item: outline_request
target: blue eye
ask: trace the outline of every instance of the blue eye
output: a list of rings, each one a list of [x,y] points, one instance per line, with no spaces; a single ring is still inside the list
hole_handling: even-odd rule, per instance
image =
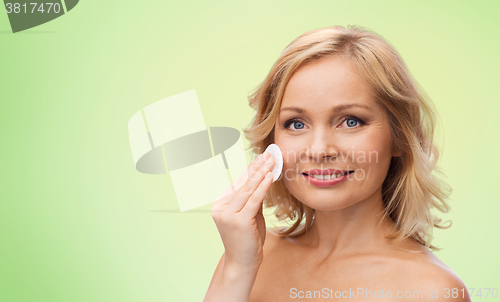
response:
[[[348,116],[342,121],[347,123],[347,128],[358,128],[364,125],[365,123],[360,119],[354,116]]]
[[[351,126],[354,127],[358,124],[358,121],[354,119],[347,119],[346,122],[347,120],[347,124],[350,128]]]
[[[305,129],[305,124],[299,120],[297,119],[290,119],[284,123],[283,127],[288,130],[300,130]],[[360,119],[354,116],[348,116],[344,118],[342,123],[346,121],[347,127],[348,128],[358,128],[364,125],[365,123]],[[290,124],[291,126],[293,123],[294,127],[290,129]]]
[[[293,122],[294,127],[295,125],[295,129],[300,129],[304,128],[304,124],[303,123],[299,121],[294,121],[296,122]]]
[[[305,126],[305,124],[303,122],[293,119],[286,121],[283,127],[286,129],[288,129],[290,125],[292,125],[293,124],[295,129],[290,129],[293,130],[299,130],[304,128]]]

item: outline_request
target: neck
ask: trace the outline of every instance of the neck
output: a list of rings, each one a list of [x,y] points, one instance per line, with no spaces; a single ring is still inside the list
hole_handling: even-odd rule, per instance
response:
[[[315,216],[313,225],[302,237],[303,243],[323,257],[342,254],[344,253],[365,252],[369,249],[375,249],[388,241],[385,237],[389,232],[395,230],[395,225],[391,218],[387,217],[382,220],[384,212],[382,198],[380,189],[370,197],[362,201],[343,209],[330,211],[315,210]]]

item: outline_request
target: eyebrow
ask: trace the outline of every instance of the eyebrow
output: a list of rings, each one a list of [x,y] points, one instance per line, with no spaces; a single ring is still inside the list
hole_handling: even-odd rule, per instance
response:
[[[364,105],[358,104],[341,104],[343,105],[338,105],[332,108],[331,109],[332,112],[340,111],[351,108],[356,107],[360,108],[364,108],[368,110],[373,111],[370,107]],[[287,110],[294,111],[299,113],[303,113],[307,111],[306,110],[301,108],[295,107],[285,107],[280,110],[280,112]]]

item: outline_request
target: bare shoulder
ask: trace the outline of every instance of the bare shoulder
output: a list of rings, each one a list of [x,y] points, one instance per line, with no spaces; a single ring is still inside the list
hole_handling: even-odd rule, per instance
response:
[[[439,294],[439,298],[432,301],[449,301],[450,297],[455,301],[471,301],[466,286],[456,273],[430,252],[426,260],[422,261],[420,265],[416,264],[415,270],[419,272],[420,278],[416,281],[421,283],[422,288],[426,287],[437,290]]]
[[[402,280],[406,285],[410,284],[414,287],[420,289],[428,294],[431,293],[432,296],[423,298],[429,298],[429,301],[450,301],[450,299],[457,302],[467,301],[471,301],[466,286],[454,271],[444,263],[427,248],[421,246],[420,252],[406,257],[400,257],[397,263],[400,264],[398,271]]]

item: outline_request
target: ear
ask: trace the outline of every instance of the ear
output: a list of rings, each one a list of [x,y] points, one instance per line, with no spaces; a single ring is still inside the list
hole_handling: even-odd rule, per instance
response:
[[[393,148],[392,156],[395,157],[400,157],[402,154],[402,152],[398,150],[395,150],[395,148]]]

